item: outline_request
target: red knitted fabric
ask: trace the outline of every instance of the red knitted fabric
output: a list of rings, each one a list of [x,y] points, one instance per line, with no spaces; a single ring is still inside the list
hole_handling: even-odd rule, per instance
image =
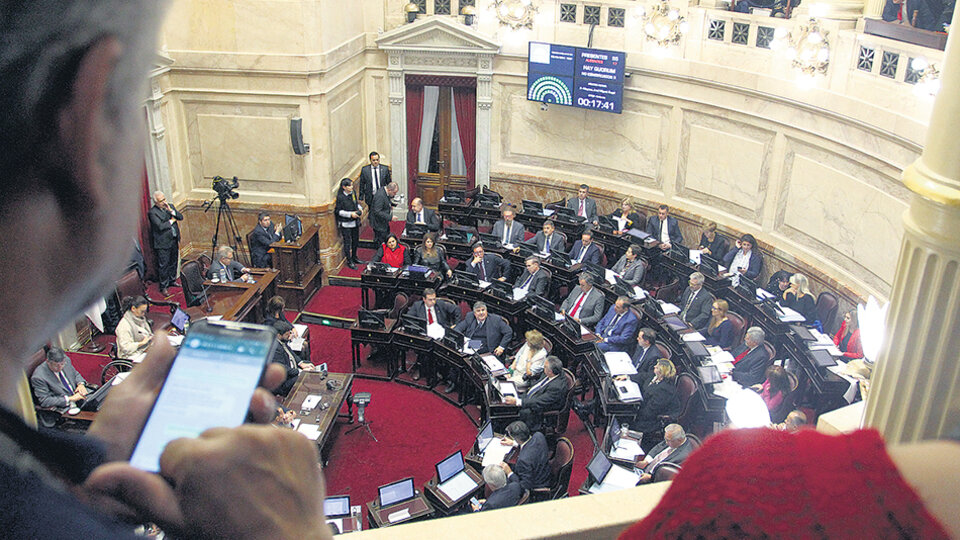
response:
[[[842,436],[829,436],[808,429],[793,434],[769,429],[743,429],[723,432],[712,437],[683,463],[682,471],[652,513],[623,533],[620,539],[675,538],[827,538],[833,539],[948,538],[944,529],[927,511],[918,497],[902,478],[885,450],[884,442],[876,431],[865,430]]]

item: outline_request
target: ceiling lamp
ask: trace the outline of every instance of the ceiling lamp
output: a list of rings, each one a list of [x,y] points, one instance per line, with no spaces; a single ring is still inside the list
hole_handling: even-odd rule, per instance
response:
[[[825,74],[829,64],[830,48],[827,38],[828,32],[821,30],[819,20],[810,17],[808,24],[798,23],[795,29],[790,31],[783,27],[776,28],[774,41],[779,43],[773,47],[780,49],[784,49],[788,59],[794,68],[800,71],[802,75],[809,77],[819,74]]]
[[[672,7],[667,0],[663,0],[653,8],[650,13],[643,13],[642,7],[639,8],[643,18],[643,31],[648,40],[656,42],[657,46],[664,49],[671,44],[677,44],[688,29],[688,23],[677,8]]]
[[[539,7],[535,0],[494,0],[491,6],[494,10],[501,25],[505,25],[515,30],[525,27],[532,29],[534,16],[537,14]]]

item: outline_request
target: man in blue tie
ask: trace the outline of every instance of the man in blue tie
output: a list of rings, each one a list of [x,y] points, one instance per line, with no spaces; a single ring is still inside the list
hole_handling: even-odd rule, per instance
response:
[[[543,296],[548,292],[550,279],[546,272],[541,270],[540,263],[540,258],[536,256],[530,256],[525,259],[525,269],[514,284],[514,288],[526,290],[528,294],[536,296]]]
[[[637,331],[638,319],[629,309],[630,298],[621,295],[596,326],[596,333],[598,337],[597,347],[604,352],[626,352],[633,341]]]
[[[40,406],[66,410],[72,407],[76,407],[76,403],[83,400],[88,394],[85,380],[72,365],[69,359],[60,348],[53,347],[46,353],[46,361],[38,366],[34,371],[31,377],[31,385]]]
[[[593,243],[593,233],[589,230],[583,232],[580,240],[575,242],[569,254],[572,264],[587,262],[600,265],[601,261],[601,254],[600,249],[597,245]]]

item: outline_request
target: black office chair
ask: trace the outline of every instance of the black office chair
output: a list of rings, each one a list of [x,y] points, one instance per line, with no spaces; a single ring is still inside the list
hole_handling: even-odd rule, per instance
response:
[[[677,464],[665,461],[658,464],[652,472],[652,476],[651,483],[673,480],[679,473],[681,469],[681,466]]]
[[[574,449],[572,443],[566,437],[561,437],[557,442],[556,450],[553,457],[549,462],[551,473],[551,486],[533,489],[530,495],[531,502],[537,502],[562,498],[567,496],[574,457]]]

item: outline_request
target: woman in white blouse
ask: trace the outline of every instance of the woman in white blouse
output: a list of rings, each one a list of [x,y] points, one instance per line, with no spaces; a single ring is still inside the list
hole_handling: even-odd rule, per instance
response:
[[[544,337],[538,330],[531,330],[525,333],[525,343],[517,352],[510,367],[513,371],[509,376],[509,380],[515,384],[518,390],[523,391],[528,387],[531,381],[535,381],[543,371],[547,352],[544,347]]]
[[[121,301],[124,314],[117,326],[115,331],[119,357],[129,359],[146,350],[153,336],[153,332],[145,316],[148,306],[147,300],[142,296],[126,297]]]

